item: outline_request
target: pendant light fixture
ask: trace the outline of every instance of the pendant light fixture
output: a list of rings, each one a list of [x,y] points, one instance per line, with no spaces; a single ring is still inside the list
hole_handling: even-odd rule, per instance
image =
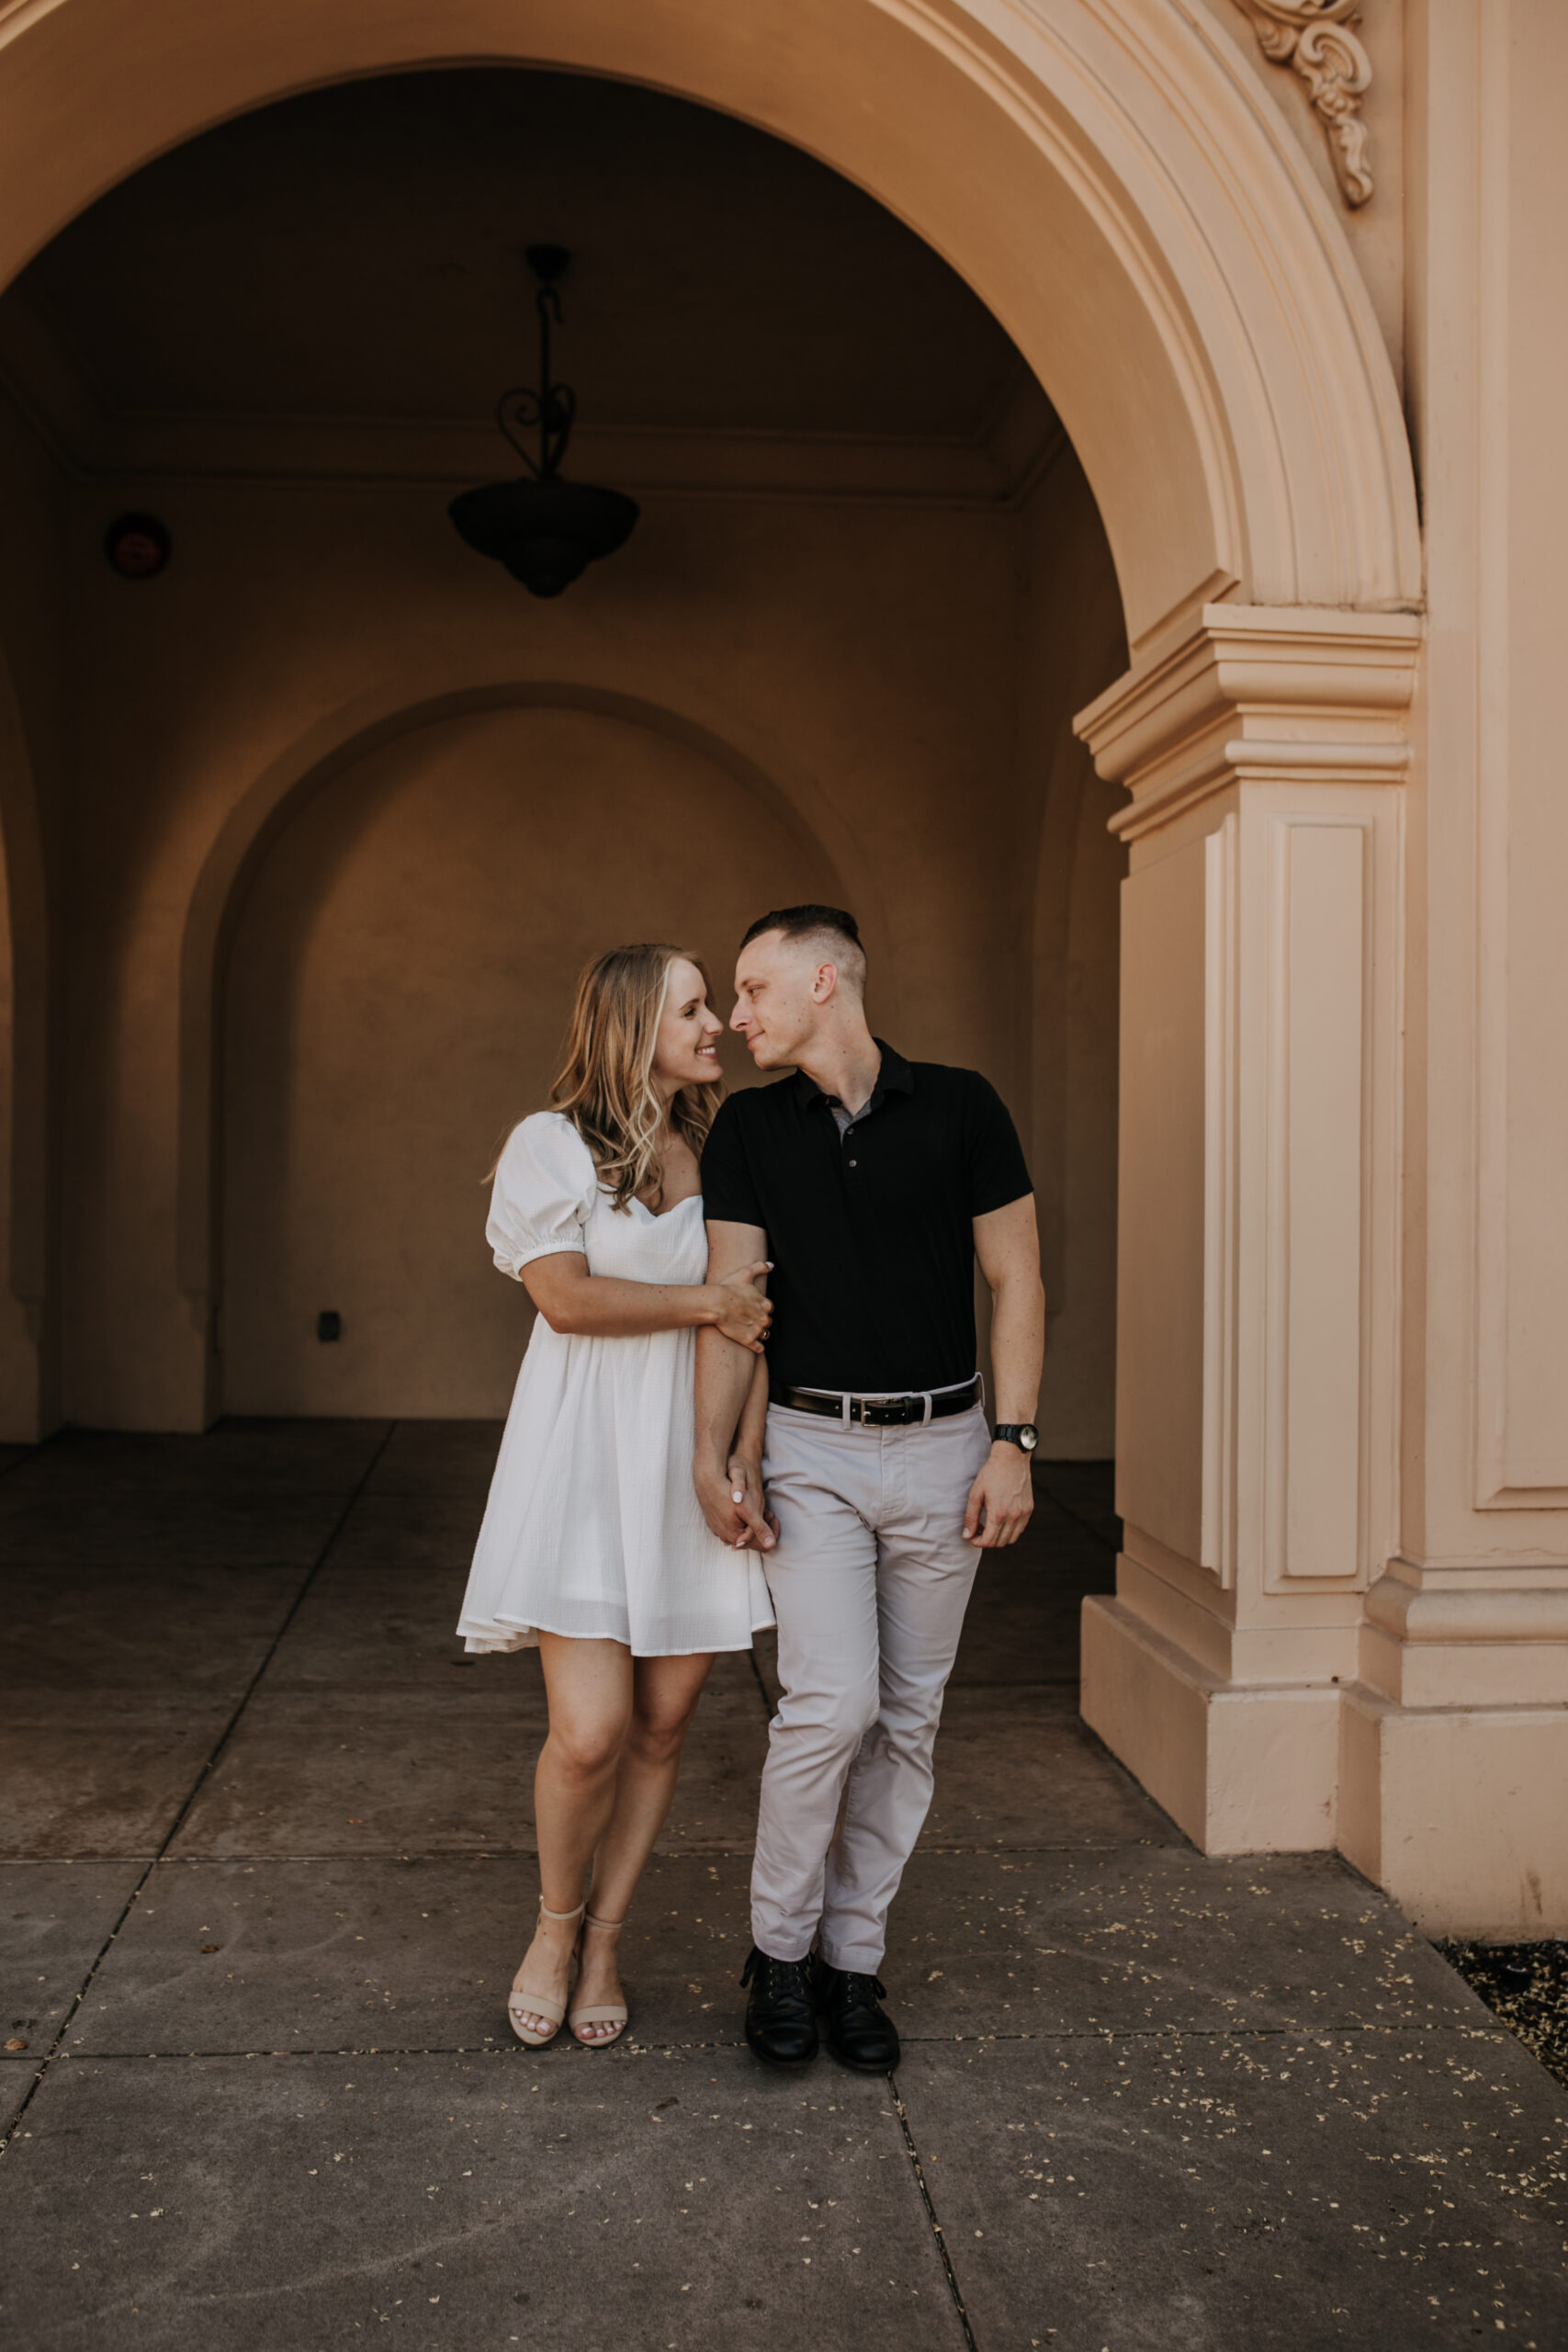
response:
[[[540,338],[539,389],[514,388],[502,394],[496,408],[497,424],[528,470],[523,477],[467,491],[452,500],[448,510],[455,527],[469,547],[499,562],[536,597],[556,597],[594,560],[617,549],[630,535],[640,512],[634,499],[614,491],[561,480],[559,471],[576,417],[575,392],[551,379],[551,327],[562,323],[558,283],[569,264],[570,253],[559,246],[536,245],[526,249],[526,258],[537,282],[536,300]],[[525,436],[536,437],[536,455],[527,447]]]

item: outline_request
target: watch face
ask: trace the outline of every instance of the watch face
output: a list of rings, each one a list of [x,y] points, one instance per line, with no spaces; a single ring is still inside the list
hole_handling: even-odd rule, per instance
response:
[[[1021,1425],[1018,1433],[1018,1442],[1026,1453],[1032,1453],[1038,1445],[1038,1429],[1033,1425]]]

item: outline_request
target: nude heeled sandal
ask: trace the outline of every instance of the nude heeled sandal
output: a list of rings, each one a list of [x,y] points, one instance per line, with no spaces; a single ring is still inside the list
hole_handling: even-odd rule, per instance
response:
[[[592,2049],[610,2047],[619,2038],[628,2020],[628,2011],[624,2003],[594,2007],[574,2007],[568,2010],[568,2026],[581,2047]],[[615,2033],[585,2041],[577,2030],[581,2026],[597,2023],[614,2023],[617,2029]],[[618,1936],[625,1920],[611,1922],[596,1918],[584,1911],[584,1928],[594,1928]]]
[[[517,2038],[528,2046],[542,2046],[555,2038],[565,2013],[563,2005],[544,1995],[533,1993],[525,1981],[525,1957],[508,1996],[508,2018]],[[539,1918],[567,1921],[581,1918],[585,1914],[585,1903],[567,1912],[552,1912],[540,1902]],[[548,2032],[541,2032],[520,2022],[523,2015],[539,2016],[550,2020]]]

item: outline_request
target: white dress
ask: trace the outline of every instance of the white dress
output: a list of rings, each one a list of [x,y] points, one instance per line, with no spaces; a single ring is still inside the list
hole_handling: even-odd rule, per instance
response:
[[[645,1657],[744,1649],[774,1615],[758,1555],[733,1551],[709,1532],[693,1485],[694,1329],[619,1338],[558,1334],[538,1315],[521,1368],[472,1564],[458,1631],[470,1652],[534,1647],[539,1632],[617,1641]],[[700,1195],[657,1216],[639,1202],[614,1210],[582,1136],[564,1115],[546,1112],[526,1118],[510,1136],[497,1170],[486,1232],[498,1267],[510,1277],[544,1254],[582,1251],[591,1274],[655,1283],[695,1284],[705,1278],[706,1243]]]

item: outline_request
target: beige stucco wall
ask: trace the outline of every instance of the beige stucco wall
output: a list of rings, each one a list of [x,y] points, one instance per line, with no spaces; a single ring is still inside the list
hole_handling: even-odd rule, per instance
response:
[[[1558,230],[1568,198],[1560,96],[1568,81],[1568,17],[1550,0],[1503,0],[1501,6],[1416,10],[1413,130],[1420,161],[1421,213],[1412,254],[1412,416],[1428,495],[1432,662],[1421,711],[1427,758],[1413,805],[1410,1169],[1420,1208],[1406,1230],[1410,1329],[1405,1544],[1413,1558],[1438,1566],[1560,1564],[1568,1553],[1568,1250],[1563,1208],[1568,1148],[1568,1076],[1562,879],[1568,862],[1568,811],[1561,787],[1560,658],[1568,475],[1559,391],[1568,369],[1568,260]]]
[[[1058,1292],[1046,1443],[1067,1454],[1109,1451],[1117,866],[1069,714],[1121,659],[1120,615],[1102,532],[1072,455],[1064,449],[1026,514],[827,500],[651,499],[632,546],[557,604],[540,605],[460,546],[429,489],[122,483],[75,493],[72,530],[73,757],[67,790],[69,1041],[64,1193],[66,1415],[93,1425],[184,1427],[206,1410],[487,1412],[502,1408],[525,1328],[516,1296],[486,1271],[478,1184],[501,1125],[542,1098],[573,974],[592,949],[627,933],[686,937],[713,957],[722,988],[744,922],[778,899],[827,891],[857,909],[873,952],[873,1014],[907,1053],[981,1066],[1004,1091],[1053,1190]],[[178,1163],[193,1002],[191,927],[217,841],[263,788],[276,805],[267,833],[237,883],[213,991],[220,1052],[213,1281],[190,1271],[191,1197]],[[168,520],[177,553],[162,578],[128,586],[104,567],[97,547],[107,515],[147,496]],[[1051,962],[1057,1001],[1037,1034],[1035,958]],[[344,1314],[344,1342],[315,1341],[321,1307]],[[1049,661],[1024,660],[1032,632],[1051,639]]]

